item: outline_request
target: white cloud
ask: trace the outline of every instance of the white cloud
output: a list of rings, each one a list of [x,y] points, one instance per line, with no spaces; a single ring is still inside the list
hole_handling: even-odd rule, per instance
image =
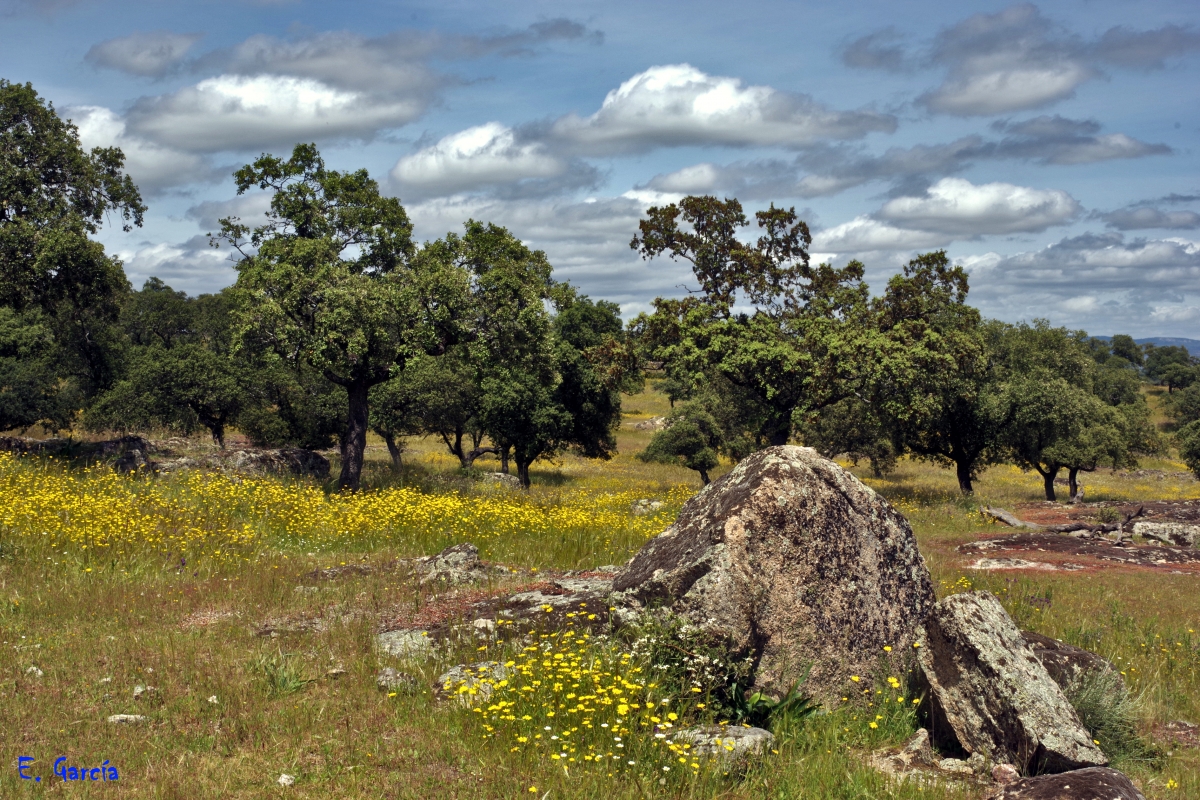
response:
[[[236,272],[229,258],[229,248],[215,249],[209,247],[207,236],[198,236],[182,244],[159,243],[146,245],[134,251],[118,254],[124,262],[124,269],[132,284],[138,289],[150,277],[158,277],[176,290],[181,290],[193,295],[218,291],[236,281]]]
[[[543,142],[520,142],[512,129],[497,122],[490,122],[445,137],[433,145],[400,159],[390,173],[403,197],[411,193],[441,195],[533,180],[544,185],[561,183],[550,179],[564,178],[572,169],[584,184],[594,179],[595,170],[550,153]],[[566,181],[574,189],[579,182]]]
[[[744,86],[738,78],[711,76],[687,64],[655,66],[635,75],[608,93],[599,110],[585,118],[573,114],[558,119],[551,127],[550,136],[581,153],[604,154],[647,151],[654,148],[689,145],[758,146],[800,146],[827,138],[842,139],[858,138],[872,131],[894,132],[897,123],[893,116],[867,111],[840,112],[816,103],[811,97],[781,91],[768,86]]]
[[[855,253],[876,251],[915,250],[942,247],[953,239],[944,233],[898,228],[867,216],[860,216],[848,222],[818,232],[813,235],[812,250],[835,253]]]
[[[1097,215],[1110,227],[1120,230],[1155,229],[1174,229],[1183,230],[1200,228],[1200,213],[1192,211],[1164,211],[1155,207],[1141,206],[1130,206],[1110,213]]]
[[[1051,226],[1064,224],[1077,217],[1082,208],[1067,192],[1060,190],[1041,190],[999,182],[977,185],[960,178],[944,178],[931,186],[924,197],[898,197],[885,204],[879,213],[880,218],[902,227],[968,237],[989,234],[1005,234],[1042,231]]]
[[[289,146],[299,141],[335,138],[370,138],[378,129],[403,125],[423,112],[423,104],[401,98],[387,101],[361,93],[336,89],[313,79],[264,75],[253,77],[221,75],[168,95],[138,100],[128,115],[128,125],[134,132],[167,145],[197,152],[255,149],[270,146]]]
[[[142,191],[152,194],[167,188],[193,183],[213,181],[223,177],[222,173],[210,167],[204,158],[160,145],[128,133],[124,120],[110,109],[94,106],[77,106],[66,111],[77,127],[81,142],[86,148],[115,146],[120,148],[126,157],[125,169]]]
[[[91,47],[85,56],[85,60],[95,65],[145,77],[161,77],[180,64],[193,45],[201,38],[203,34],[183,34],[161,31],[139,32],[101,42]]]
[[[1048,105],[1072,96],[1076,88],[1096,74],[1084,65],[1068,62],[1037,67],[991,65],[984,63],[967,63],[964,67],[966,73],[950,79],[936,90],[923,96],[921,101],[934,111],[963,116],[1001,114]]]

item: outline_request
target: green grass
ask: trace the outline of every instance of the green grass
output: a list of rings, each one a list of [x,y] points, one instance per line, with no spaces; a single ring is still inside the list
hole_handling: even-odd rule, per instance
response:
[[[0,797],[113,796],[169,798],[479,797],[690,798],[981,798],[984,792],[966,787],[894,785],[866,764],[870,750],[901,743],[916,724],[909,704],[896,702],[888,684],[852,692],[842,707],[779,724],[777,754],[727,776],[721,768],[662,770],[646,737],[629,737],[658,771],[567,768],[537,749],[512,752],[511,742],[485,736],[478,713],[436,702],[428,689],[389,695],[376,689],[374,675],[383,665],[407,669],[426,687],[449,665],[481,658],[515,658],[520,649],[479,651],[473,640],[430,659],[402,665],[378,654],[372,644],[376,620],[432,602],[415,586],[384,570],[317,583],[317,591],[296,591],[311,570],[348,563],[386,564],[391,558],[434,552],[450,542],[431,526],[325,539],[321,549],[281,533],[277,523],[234,515],[238,524],[267,526],[246,558],[206,561],[201,569],[182,569],[156,552],[129,553],[117,566],[88,572],[35,538],[0,533],[0,718],[6,768],[0,772]],[[972,588],[994,591],[1020,625],[1099,652],[1119,666],[1132,692],[1124,706],[1093,702],[1108,741],[1138,742],[1156,722],[1200,719],[1200,594],[1195,575],[1113,569],[1090,574],[970,574],[956,545],[1001,531],[977,513],[977,501],[1009,507],[1041,499],[1041,478],[1001,466],[981,475],[976,502],[959,499],[951,472],[905,460],[894,474],[875,481],[865,467],[854,471],[908,515],[941,594]],[[652,434],[633,430],[630,423],[666,412],[666,399],[651,391],[627,401],[634,414],[619,433],[620,455],[607,464],[568,457],[533,469],[534,490],[517,501],[545,510],[586,504],[597,513],[616,514],[631,497],[662,498],[681,484],[700,488],[695,472],[633,459]],[[572,533],[517,528],[481,542],[486,556],[542,570],[590,567],[627,559],[647,533],[613,535],[605,524]],[[380,443],[371,447],[366,479],[373,488],[405,486],[480,502],[504,496],[459,472],[439,441],[411,442],[403,474],[393,476]],[[1129,751],[1118,764],[1138,780],[1151,800],[1200,796],[1200,753],[1176,748],[1156,762]],[[1098,473],[1084,477],[1089,499],[1200,498],[1200,483],[1129,479]],[[82,767],[109,760],[121,774],[119,783],[63,787],[49,767],[60,754]],[[325,623],[271,639],[255,632],[264,621],[320,620]],[[18,755],[34,756],[41,784],[20,780],[14,766]],[[113,726],[104,720],[114,713],[143,714],[143,725]],[[156,686],[157,698],[132,699],[138,684]],[[186,484],[167,482],[173,497],[189,502]],[[1183,468],[1166,458],[1146,467],[1174,471]],[[281,772],[298,778],[288,790],[275,785]],[[666,525],[674,508],[653,523]]]

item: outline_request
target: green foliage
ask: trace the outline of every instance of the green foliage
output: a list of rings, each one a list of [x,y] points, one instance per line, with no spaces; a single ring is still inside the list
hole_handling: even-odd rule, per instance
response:
[[[782,698],[776,699],[769,696],[760,691],[742,694],[740,698],[735,695],[736,702],[732,712],[732,720],[755,727],[774,729],[782,724],[794,725],[820,711],[821,706],[799,690],[799,684],[793,684]]]
[[[293,364],[302,362],[346,391],[348,410],[342,440],[342,488],[358,489],[369,417],[369,388],[399,375],[414,355],[441,351],[449,337],[462,284],[435,259],[414,258],[410,221],[398,200],[380,195],[377,183],[363,170],[347,174],[327,169],[314,145],[297,145],[288,161],[267,154],[234,173],[239,195],[253,187],[272,192],[268,222],[252,230],[233,218],[224,219],[217,241],[228,242],[240,255],[236,288],[242,302],[241,333],[268,344],[280,357]]]
[[[1194,421],[1180,429],[1176,434],[1176,442],[1181,458],[1195,475],[1200,479],[1200,421]]]
[[[893,469],[897,462],[897,451],[890,438],[890,433],[872,406],[858,398],[848,398],[825,409],[814,418],[807,420],[800,428],[799,438],[805,445],[813,447],[824,456],[832,458],[844,452],[856,466],[861,458],[869,460],[875,477],[879,477]]]
[[[1157,383],[1167,386],[1170,393],[1177,388],[1187,387],[1196,381],[1198,370],[1195,360],[1191,358],[1186,348],[1178,346],[1166,346],[1151,348],[1145,360],[1145,370],[1146,376]]]
[[[724,444],[722,432],[718,423],[702,401],[688,401],[677,406],[667,415],[665,427],[656,433],[645,450],[638,454],[638,458],[646,462],[677,463],[698,472],[705,486],[710,482],[708,471],[719,465],[718,454]]]
[[[120,262],[108,257],[100,244],[89,239],[112,214],[122,219],[125,231],[141,223],[145,208],[136,187],[123,172],[124,156],[118,148],[82,149],[76,127],[62,118],[30,86],[0,80],[0,305],[22,315],[37,309],[42,316],[26,318],[35,329],[18,344],[9,339],[7,353],[30,347],[43,330],[53,333],[55,354],[46,358],[48,344],[36,346],[40,355],[21,365],[5,369],[15,382],[9,391],[26,398],[21,403],[9,402],[8,427],[26,427],[33,422],[45,422],[55,428],[66,424],[63,409],[79,405],[112,383],[119,371],[122,343],[113,323],[128,287]]]
[[[1142,349],[1131,336],[1123,334],[1117,334],[1112,337],[1111,344],[1111,352],[1114,357],[1122,358],[1130,364],[1138,367],[1142,366],[1144,359],[1144,354]]]
[[[61,388],[58,361],[61,350],[54,331],[53,320],[38,308],[32,308],[19,312],[10,307],[0,306],[0,415],[0,429],[24,429],[41,422],[55,429],[69,427],[74,409],[72,393]]]

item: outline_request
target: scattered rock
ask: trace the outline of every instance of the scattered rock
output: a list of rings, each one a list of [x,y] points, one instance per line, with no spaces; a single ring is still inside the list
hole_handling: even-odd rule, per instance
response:
[[[473,620],[472,627],[475,631],[486,634],[494,633],[496,631],[497,627],[495,620],[483,618]]]
[[[1091,767],[1058,774],[1019,779],[1007,784],[987,800],[1145,800],[1144,796],[1124,774],[1106,767]]]
[[[325,677],[330,678],[337,678],[342,676],[348,674],[347,670],[341,667],[337,667],[326,670]]]
[[[1020,779],[1020,772],[1011,764],[1004,763],[995,765],[991,772],[993,782],[1001,786],[1006,786]]]
[[[134,687],[133,694],[133,700],[143,700],[141,699],[151,700],[156,698],[158,694],[158,689],[153,686],[139,684]]]
[[[315,586],[295,586],[293,592],[303,594],[307,594],[318,593],[320,590],[320,588]]]
[[[500,472],[486,472],[481,476],[483,481],[499,486],[514,489],[524,489],[518,476]]]
[[[472,705],[488,702],[493,692],[493,686],[506,680],[511,674],[508,668],[494,660],[456,666],[439,676],[434,687],[435,696],[439,699],[454,699],[464,705]]]
[[[851,674],[873,674],[885,645],[907,653],[935,599],[932,582],[908,522],[890,504],[848,472],[810,448],[778,445],[753,454],[687,502],[674,524],[643,547],[614,579],[614,605],[635,608],[662,605],[708,633],[727,640],[733,650],[751,655],[757,663],[756,686],[784,692],[811,666],[805,690],[819,699],[835,701]]]
[[[142,715],[124,714],[116,714],[108,717],[107,722],[114,724],[138,724],[143,722],[147,719]]]
[[[1125,539],[1110,540],[1102,536],[1079,538],[1052,533],[1019,533],[990,538],[961,545],[956,550],[969,555],[984,554],[990,559],[1019,557],[1023,560],[1038,558],[1037,563],[1046,563],[1040,559],[1051,560],[1065,556],[1087,559],[1082,565],[1092,567],[1100,566],[1105,562],[1116,565],[1145,567],[1158,570],[1200,566],[1200,551],[1194,548],[1181,548],[1163,544],[1149,545],[1131,545]],[[1067,564],[1053,563],[1056,568],[1064,568]]]
[[[461,585],[479,582],[487,577],[487,569],[479,558],[478,548],[470,543],[461,543],[447,548],[436,555],[415,559],[411,564],[414,571],[420,575],[420,584],[439,583],[449,585]]]
[[[156,467],[149,457],[155,450],[148,440],[137,436],[125,436],[117,439],[95,442],[78,441],[70,439],[54,438],[39,440],[22,437],[0,437],[0,450],[27,455],[45,455],[65,458],[109,462],[117,472],[151,471]]]
[[[1115,673],[1119,678],[1119,673],[1111,662],[1095,653],[1064,643],[1056,639],[1029,631],[1021,631],[1022,637],[1033,653],[1046,669],[1051,678],[1064,690],[1082,675],[1092,672]]]
[[[208,703],[215,705],[219,704],[218,698],[215,694],[207,698]]]
[[[1153,735],[1157,738],[1178,746],[1190,748],[1200,748],[1200,725],[1181,720],[1177,720],[1157,725],[1153,728]]]
[[[25,672],[26,675],[34,678],[39,679],[43,677],[45,672],[36,666],[30,665]]]
[[[416,689],[418,682],[413,676],[390,667],[385,667],[376,676],[377,687],[381,690],[389,692],[410,692]]]
[[[297,448],[263,449],[247,448],[220,450],[198,457],[182,457],[170,460],[164,460],[155,465],[157,471],[167,473],[193,469],[202,469],[247,475],[265,475],[311,477],[323,480],[328,478],[330,473],[330,461],[322,455],[313,451]]]
[[[665,428],[666,424],[666,416],[657,416],[647,420],[635,423],[633,429],[641,431],[656,431]]]
[[[292,776],[287,774],[281,774],[278,779],[277,782],[280,786],[287,787],[294,785],[296,779]]]
[[[1015,569],[1029,569],[1045,571],[1075,571],[1083,569],[1082,566],[1068,563],[1056,564],[1045,562],[1035,562],[1023,559],[1002,557],[998,558],[981,558],[968,565],[969,569],[985,571]]]
[[[966,752],[983,754],[992,761],[1012,763],[1024,772],[1059,772],[1108,763],[1105,756],[1094,743],[1062,691],[1025,642],[1022,635],[994,595],[983,591],[952,595],[938,602],[926,622],[926,642],[918,651],[921,669],[931,693],[929,713],[935,738],[952,736]]]
[[[871,760],[872,767],[885,774],[902,779],[916,777],[919,781],[921,774],[920,768],[937,769],[939,761],[932,749],[928,731],[921,727],[900,750],[885,750],[874,755]]]
[[[425,630],[397,630],[383,633],[376,636],[376,645],[384,652],[394,657],[406,659],[418,659],[425,658],[433,652],[433,643]]]
[[[1140,521],[1133,524],[1132,533],[1137,535],[1182,547],[1196,547],[1200,537],[1200,526],[1173,522],[1150,522]]]
[[[682,729],[674,734],[673,739],[674,743],[691,744],[690,753],[696,757],[711,758],[715,757],[732,761],[740,761],[749,757],[763,755],[774,745],[775,737],[769,731],[755,727],[705,725]]]
[[[631,514],[638,516],[649,515],[655,513],[663,508],[665,504],[660,501],[642,498],[631,505]]]
[[[942,758],[937,763],[937,768],[943,772],[969,776],[974,774],[974,770],[964,759],[952,758]]]

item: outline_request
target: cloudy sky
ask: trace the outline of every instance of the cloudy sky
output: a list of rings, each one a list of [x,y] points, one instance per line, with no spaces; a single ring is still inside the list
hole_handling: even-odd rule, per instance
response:
[[[1200,7],[1192,0],[1067,0],[1041,4],[902,2],[573,2],[329,2],[274,0],[175,3],[101,0],[0,0],[0,77],[33,86],[76,123],[85,145],[119,145],[150,207],[143,229],[102,234],[137,286],[152,274],[189,293],[215,291],[236,278],[226,252],[209,248],[206,233],[230,213],[255,223],[266,205],[260,195],[237,196],[229,173],[263,152],[286,154],[297,141],[315,141],[335,169],[365,168],[406,205],[421,239],[435,239],[470,218],[497,222],[549,255],[557,274],[635,314],[657,295],[680,295],[691,273],[671,261],[642,262],[627,246],[646,207],[693,193],[737,197],[752,211],[771,203],[793,206],[813,227],[815,257],[840,264],[858,257],[876,290],[915,253],[943,247],[971,273],[971,301],[988,315],[1011,321],[1039,317],[1094,333],[1200,337]]]

